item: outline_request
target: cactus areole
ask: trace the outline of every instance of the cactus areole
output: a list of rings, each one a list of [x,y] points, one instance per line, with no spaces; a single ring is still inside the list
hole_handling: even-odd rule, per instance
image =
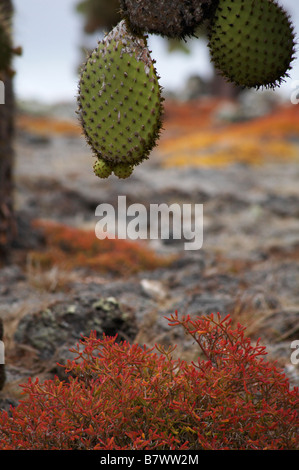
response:
[[[124,19],[105,37],[91,53],[82,71],[79,83],[78,103],[79,107],[78,112],[84,133],[98,161],[94,166],[94,173],[103,178],[107,178],[115,166],[117,176],[122,178],[127,177],[132,173],[132,167],[147,158],[150,152],[156,144],[161,129],[162,103],[161,90],[153,61],[148,50],[145,36],[135,36],[129,32]]]
[[[211,27],[209,42],[209,46],[212,61],[221,74],[229,80],[239,86],[261,88],[259,87],[273,88],[281,83],[288,76],[287,72],[293,59],[294,51],[294,39],[293,26],[286,12],[275,0],[220,0]]]

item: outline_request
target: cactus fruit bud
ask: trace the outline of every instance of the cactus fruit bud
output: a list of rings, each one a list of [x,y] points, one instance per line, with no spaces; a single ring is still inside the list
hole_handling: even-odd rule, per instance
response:
[[[112,167],[104,161],[100,159],[97,159],[93,167],[95,175],[101,178],[108,178],[112,172]]]
[[[194,35],[195,29],[211,16],[217,5],[219,0],[144,0],[140,1],[132,0],[120,0],[120,4],[123,16],[126,18],[132,31],[138,34],[142,31],[148,33],[157,34],[171,38],[182,38]]]
[[[134,36],[127,28],[125,20],[123,20],[108,34],[103,39],[89,56],[81,74],[79,85],[78,102],[79,106],[78,113],[86,139],[90,145],[96,157],[105,162],[113,168],[117,163],[135,165],[146,159],[158,139],[162,124],[161,118],[163,108],[162,103],[161,90],[155,68],[146,44],[146,38]],[[101,174],[102,170],[96,169]]]
[[[95,175],[103,179],[108,178],[112,173],[113,172],[117,177],[121,179],[125,179],[129,177],[132,174],[134,166],[129,164],[121,163],[117,164],[113,166],[107,163],[103,160],[101,159],[97,159],[93,167]]]
[[[259,87],[273,88],[281,83],[288,76],[287,72],[294,57],[294,39],[293,26],[285,10],[274,0],[220,0],[211,24],[209,36],[209,47],[211,54],[211,59],[220,73],[230,81],[239,86],[261,88]]]
[[[133,169],[133,165],[127,164],[118,164],[114,166],[113,171],[116,176],[121,179],[125,179],[132,175]]]

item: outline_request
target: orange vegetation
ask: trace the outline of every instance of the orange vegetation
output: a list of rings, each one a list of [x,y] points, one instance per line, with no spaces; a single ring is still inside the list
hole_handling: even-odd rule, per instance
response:
[[[177,166],[223,166],[236,162],[251,164],[261,164],[271,161],[279,162],[298,159],[298,145],[299,127],[299,105],[285,105],[279,106],[272,112],[262,117],[241,122],[227,122],[218,120],[215,116],[220,107],[229,101],[216,98],[202,98],[197,100],[182,103],[170,100],[165,101],[164,123],[158,146],[161,163],[164,167]],[[20,114],[17,119],[17,125],[19,129],[42,136],[57,135],[79,136],[83,133],[78,120],[59,120],[55,118]]]
[[[126,275],[135,273],[142,270],[149,270],[168,265],[172,259],[158,256],[142,243],[116,239],[108,239],[100,240],[96,238],[94,231],[81,229],[68,226],[52,221],[37,220],[32,224],[43,233],[45,240],[45,248],[41,251],[35,251],[30,253],[31,262],[38,264],[41,268],[48,269],[54,266],[59,266],[66,270],[70,270],[82,267],[89,268],[95,271],[105,273],[109,273],[117,275]]]
[[[284,161],[292,159],[298,159],[298,144],[294,141],[299,135],[299,107],[294,105],[279,107],[270,114],[263,117],[244,122],[232,123],[221,123],[213,118],[214,113],[221,102],[213,100],[208,102],[177,105],[166,103],[165,124],[165,135],[162,139],[159,147],[162,165],[166,167],[173,166],[193,165],[204,166],[225,165],[235,162],[241,162],[249,164],[262,164],[268,161]]]
[[[166,132],[162,133],[162,141],[164,136],[168,138],[169,131],[175,131],[175,133],[184,134],[193,132],[197,130],[210,129],[214,124],[213,113],[215,113],[221,104],[227,103],[227,100],[223,100],[216,98],[211,98],[207,99],[200,99],[183,102],[179,102],[175,100],[166,99],[164,103],[164,127]]]
[[[44,136],[49,136],[49,134],[59,134],[73,136],[78,136],[82,134],[81,128],[78,122],[70,120],[59,120],[54,118],[37,116],[25,115],[22,114],[17,117],[17,127],[22,130],[33,133],[37,135]]]

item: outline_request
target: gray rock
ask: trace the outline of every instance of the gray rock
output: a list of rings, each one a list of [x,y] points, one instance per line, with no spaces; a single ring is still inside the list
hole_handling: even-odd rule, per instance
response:
[[[61,357],[60,348],[64,350],[69,347],[73,347],[83,336],[89,336],[91,331],[95,331],[100,336],[104,333],[110,336],[118,334],[120,338],[134,338],[136,331],[136,326],[134,316],[123,311],[120,307],[117,301],[113,298],[106,298],[84,297],[70,302],[58,302],[44,310],[39,312],[26,315],[21,319],[15,332],[14,338],[17,344],[25,344],[30,346],[36,350],[39,358],[43,360],[48,360],[54,357]],[[62,356],[59,360],[63,360]]]

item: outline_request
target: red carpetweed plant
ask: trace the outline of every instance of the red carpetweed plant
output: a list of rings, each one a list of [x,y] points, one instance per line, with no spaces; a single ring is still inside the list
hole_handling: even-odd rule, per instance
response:
[[[101,240],[97,239],[93,230],[87,230],[69,226],[52,221],[47,221],[36,219],[33,224],[33,227],[39,229],[44,237],[45,245],[40,251],[30,251],[30,259],[32,264],[46,270],[54,266],[60,267],[66,271],[72,271],[77,268],[88,268],[96,272],[107,273],[124,276],[146,270],[151,270],[168,266],[174,261],[175,256],[158,256],[144,244],[137,241],[108,238]]]
[[[176,312],[168,318],[170,325],[183,327],[194,340],[194,345],[199,347],[198,361],[189,363],[183,360],[173,358],[175,347],[167,348],[159,345],[151,349],[127,342],[117,343],[115,337],[96,338],[94,331],[72,350],[76,357],[63,366],[68,374],[68,380],[48,380],[41,384],[36,380],[23,385],[25,397],[18,406],[0,414],[0,449],[63,449],[124,450],[157,449],[161,450],[272,449],[299,449],[298,424],[298,409],[299,399],[298,388],[291,389],[289,382],[281,369],[265,359],[266,351],[259,343],[252,345],[242,326],[232,327],[230,315],[222,319],[219,314],[192,319],[189,315],[180,318]]]

